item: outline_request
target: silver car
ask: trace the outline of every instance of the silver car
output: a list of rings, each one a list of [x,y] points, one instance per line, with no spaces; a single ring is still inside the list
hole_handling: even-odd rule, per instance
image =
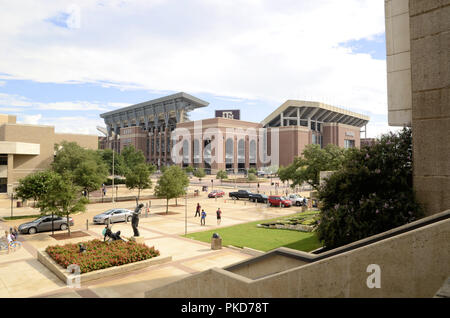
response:
[[[52,229],[52,224],[53,222],[53,230],[66,230],[68,226],[67,225],[67,218],[54,215],[52,221],[52,216],[44,216],[37,219],[33,221],[22,224],[18,227],[19,232],[23,234],[34,234],[38,232],[51,231]],[[69,221],[70,226],[74,225],[73,219],[70,216]]]
[[[98,215],[94,216],[93,221],[96,224],[104,224],[111,223],[120,222],[124,221],[131,222],[133,211],[126,209],[111,209],[107,211]]]

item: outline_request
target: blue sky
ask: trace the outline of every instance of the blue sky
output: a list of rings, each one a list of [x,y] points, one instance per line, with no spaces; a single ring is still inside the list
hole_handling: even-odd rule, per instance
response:
[[[393,128],[387,126],[387,104],[383,1],[357,0],[336,1],[248,0],[226,2],[213,0],[194,0],[183,2],[169,0],[101,1],[34,1],[8,2],[0,0],[0,5],[6,10],[0,10],[0,42],[7,50],[0,50],[0,113],[17,114],[19,122],[49,125],[54,125],[57,131],[64,132],[97,134],[96,126],[104,124],[98,114],[181,91],[185,91],[210,103],[208,107],[191,112],[191,120],[213,117],[215,109],[241,109],[241,120],[261,121],[288,98],[319,101],[371,116],[367,134],[372,138]]]

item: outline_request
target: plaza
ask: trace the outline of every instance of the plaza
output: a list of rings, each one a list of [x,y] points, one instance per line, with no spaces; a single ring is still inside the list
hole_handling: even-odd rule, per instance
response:
[[[194,190],[201,190],[201,185],[191,185],[188,191],[190,195],[187,200],[187,216],[185,220],[185,198],[179,198],[177,207],[174,200],[169,201],[169,214],[165,215],[165,200],[152,199],[148,218],[143,214],[140,220],[139,229],[147,246],[153,246],[160,251],[161,256],[172,256],[172,261],[127,273],[87,282],[78,289],[70,288],[53,273],[37,260],[37,250],[50,245],[73,243],[95,239],[103,239],[102,231],[105,226],[92,224],[92,217],[113,207],[134,209],[135,201],[90,204],[86,212],[72,215],[75,224],[70,231],[83,231],[87,236],[58,241],[50,236],[52,232],[44,232],[32,235],[21,235],[22,247],[9,254],[0,253],[0,297],[90,297],[143,297],[147,291],[214,267],[224,267],[253,257],[257,253],[226,246],[219,250],[212,250],[210,244],[183,237],[187,226],[187,233],[206,231],[253,221],[280,217],[298,212],[301,208],[268,208],[265,204],[230,200],[226,197],[208,200],[206,192],[201,192],[197,197],[193,197]],[[133,236],[131,225],[123,222],[113,224],[113,231],[121,231],[123,237]],[[197,202],[208,212],[205,226],[200,226],[200,218],[194,216]],[[0,204],[0,217],[11,216],[10,200],[2,200]],[[31,207],[13,209],[14,216],[38,214],[38,210]],[[0,222],[0,231],[28,221],[27,219]],[[219,206],[223,212],[222,224],[217,226],[214,212]],[[135,193],[125,188],[119,188],[119,195],[127,195]],[[234,191],[234,187],[226,186],[221,188],[226,191]],[[154,190],[145,190],[143,195],[152,193]],[[212,183],[207,178],[204,183]],[[86,219],[89,223],[86,231]]]

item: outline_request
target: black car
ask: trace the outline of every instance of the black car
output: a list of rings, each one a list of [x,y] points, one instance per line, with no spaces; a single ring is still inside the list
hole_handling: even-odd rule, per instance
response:
[[[244,190],[239,190],[236,192],[231,192],[229,193],[229,197],[233,199],[242,199],[249,198],[249,197],[252,193],[250,191]]]
[[[257,193],[253,193],[249,195],[249,200],[253,202],[266,203],[267,203],[268,197],[266,195]]]

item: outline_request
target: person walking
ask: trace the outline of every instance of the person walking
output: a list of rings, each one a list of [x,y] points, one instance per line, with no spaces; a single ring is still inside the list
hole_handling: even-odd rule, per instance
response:
[[[205,226],[206,217],[206,213],[202,208],[201,217],[201,225],[204,225]]]
[[[195,216],[196,217],[197,217],[197,213],[200,218],[200,213],[201,207],[199,203],[197,203],[196,211]]]
[[[222,212],[220,208],[218,208],[217,212],[216,210],[217,221],[217,225],[220,225],[221,221],[221,216]]]

